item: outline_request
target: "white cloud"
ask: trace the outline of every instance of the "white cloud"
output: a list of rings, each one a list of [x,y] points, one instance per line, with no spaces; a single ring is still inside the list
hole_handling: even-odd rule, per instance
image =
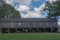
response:
[[[34,8],[34,11],[31,11],[27,10],[27,14],[25,14],[21,13],[22,18],[45,18],[47,16],[43,16],[41,10],[43,10],[44,6],[45,8],[45,3],[38,8]]]
[[[24,18],[46,18],[46,16],[42,16],[41,13],[39,13],[28,11],[28,13],[26,14],[21,13],[21,17]]]
[[[40,14],[33,11],[27,11],[27,14],[25,14],[21,13],[22,18],[40,18],[41,15]]]
[[[38,12],[42,11],[45,7],[45,3],[43,4],[38,8],[34,8],[36,12]]]
[[[8,4],[12,4],[14,0],[6,0],[7,5]]]
[[[25,5],[30,5],[32,0],[6,0],[6,3],[11,4],[11,6],[13,2],[17,2],[21,4],[19,5],[27,4]]]
[[[18,9],[17,10],[21,11],[19,12],[24,11],[28,11],[30,8],[26,5],[20,5]]]
[[[42,11],[45,6],[45,3],[42,5],[38,8],[36,8],[35,6],[34,11],[29,11],[30,7],[26,5],[20,5],[18,9],[16,10],[19,10],[22,18],[44,18],[46,17],[42,16],[41,9]],[[25,11],[28,13],[25,14],[20,12]]]
[[[56,0],[48,0],[46,1],[50,1],[51,4],[53,1],[58,1]]]
[[[36,8],[35,6],[34,11],[29,11],[30,8],[29,6],[30,5],[32,0],[6,0],[6,3],[11,4],[12,5],[13,2],[17,2],[20,3],[19,8],[16,9],[19,10],[22,18],[44,18],[45,16],[42,16],[42,14],[41,14],[41,10],[43,10],[44,7],[45,7],[45,3],[38,8]],[[26,14],[21,13],[22,11],[26,11],[27,13]],[[40,1],[40,0],[37,0],[37,1]],[[35,0],[36,1],[36,0]]]

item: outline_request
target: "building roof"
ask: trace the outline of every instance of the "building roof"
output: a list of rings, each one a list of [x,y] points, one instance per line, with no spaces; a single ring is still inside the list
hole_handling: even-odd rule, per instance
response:
[[[2,21],[9,21],[7,22],[15,21],[19,22],[20,21],[57,21],[57,19],[53,19],[45,18],[2,18],[1,22]]]

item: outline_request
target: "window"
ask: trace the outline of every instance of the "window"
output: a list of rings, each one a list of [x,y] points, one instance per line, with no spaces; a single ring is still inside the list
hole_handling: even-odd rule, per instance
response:
[[[46,25],[48,27],[50,27],[50,22],[47,22]]]
[[[22,23],[18,23],[18,24],[20,27]]]
[[[16,25],[16,22],[10,22],[10,27],[16,27],[17,23]]]
[[[42,26],[42,23],[39,23],[40,26]]]
[[[42,22],[39,22],[35,25],[38,27],[42,27]]]
[[[47,27],[49,24],[50,23],[46,23]]]
[[[57,23],[55,22],[53,22],[53,27],[57,27]]]
[[[33,22],[33,27],[37,27],[37,23],[35,22]]]

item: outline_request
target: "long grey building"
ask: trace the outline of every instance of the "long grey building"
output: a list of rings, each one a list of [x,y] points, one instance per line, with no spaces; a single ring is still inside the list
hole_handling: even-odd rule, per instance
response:
[[[46,18],[2,18],[2,20],[0,22],[0,32],[3,33],[15,33],[28,32],[58,32],[58,26],[57,19],[54,19],[50,18],[52,19]]]

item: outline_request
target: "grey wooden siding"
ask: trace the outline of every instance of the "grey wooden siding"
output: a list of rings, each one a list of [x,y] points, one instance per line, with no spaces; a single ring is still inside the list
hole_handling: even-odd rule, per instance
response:
[[[35,28],[39,27],[37,28],[48,27],[58,27],[57,20],[55,19],[51,20],[53,19],[45,19],[45,20],[38,18],[40,19],[34,18],[36,19],[31,19],[31,17],[29,21],[29,19],[19,19],[15,18],[15,19],[11,19],[8,18],[4,20],[3,18],[0,24],[0,27],[3,28],[17,28],[24,27],[22,28],[30,27]],[[14,20],[16,19],[16,21]],[[7,19],[8,19],[8,20],[7,21]]]

